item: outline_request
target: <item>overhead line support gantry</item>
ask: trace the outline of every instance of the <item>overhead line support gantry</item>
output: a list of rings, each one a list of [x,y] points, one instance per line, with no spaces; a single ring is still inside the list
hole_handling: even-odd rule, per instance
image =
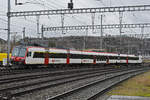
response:
[[[28,11],[14,12],[10,12],[9,15],[11,17],[15,17],[28,16],[32,16],[47,15],[51,15],[66,14],[74,14],[89,13],[97,13],[112,12],[125,12],[140,11],[150,11],[150,5],[138,5],[136,6],[124,6],[108,7],[92,8],[83,8],[75,9],[69,10],[71,9],[66,9],[50,10],[46,10],[32,11]]]
[[[74,14],[89,13],[97,13],[112,12],[125,12],[140,11],[150,11],[150,5],[145,5],[129,6],[124,6],[112,7],[108,7],[92,8],[87,8],[71,9],[65,9],[51,10],[47,10],[31,11],[25,11],[15,12],[11,12],[11,5],[10,0],[8,0],[8,10],[7,14],[8,20],[8,37],[7,41],[8,41],[7,60],[7,65],[9,65],[9,60],[10,62],[9,58],[10,50],[10,25],[11,17],[19,17],[23,16],[21,17],[28,16],[34,16],[49,15],[67,14]],[[14,0],[16,1],[16,5],[17,3],[18,5],[17,0]],[[21,4],[20,2],[19,4]]]
[[[42,30],[45,31],[56,31],[59,30],[57,31],[62,30],[80,30],[93,29],[94,28],[95,29],[99,29],[104,28],[102,29],[107,29],[118,28],[116,29],[120,28],[120,24],[110,24],[108,25],[101,25],[103,26],[99,25],[88,25],[74,26],[64,26],[63,29],[60,25],[60,27],[43,27]],[[138,24],[122,24],[121,27],[124,28],[137,28],[150,27],[150,23],[140,23]]]

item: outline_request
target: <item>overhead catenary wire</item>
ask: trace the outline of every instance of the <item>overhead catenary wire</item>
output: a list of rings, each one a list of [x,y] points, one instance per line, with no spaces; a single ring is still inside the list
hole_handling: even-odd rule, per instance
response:
[[[73,16],[65,16],[71,18],[72,20],[72,18],[76,20],[75,22],[78,21],[80,23],[87,24],[85,22],[81,21]],[[47,7],[45,4],[39,6],[45,7],[49,9],[50,9],[48,5]],[[52,6],[53,3],[49,4],[50,3],[46,3],[51,6]],[[57,8],[59,6],[54,7],[54,6],[52,7]],[[40,1],[41,1],[42,0],[40,0]],[[63,6],[62,5],[62,7],[63,7]],[[32,20],[32,22],[33,22],[33,21]],[[35,21],[35,23],[36,23],[36,22]]]
[[[51,4],[55,4],[57,6],[55,7],[54,8],[54,9],[58,9],[59,7],[63,8],[67,8],[66,7],[59,4],[57,4],[53,1],[50,1],[46,0],[51,3],[46,3],[51,6],[53,5]],[[68,15],[64,16],[66,17],[73,18],[74,19],[80,23],[85,24],[87,23],[85,22],[82,20],[82,21],[78,19],[73,15],[72,17]],[[64,2],[64,4],[65,4],[65,3]]]
[[[11,26],[15,27],[19,29],[21,29],[25,26],[21,26],[17,24],[11,23]],[[7,24],[8,21],[6,19],[2,18],[0,18],[0,21],[3,21],[3,24]],[[28,28],[28,29],[33,31],[33,29],[32,28]]]
[[[62,6],[61,5],[60,3],[57,3],[57,0],[56,1],[46,0],[46,1],[43,0],[39,0],[39,1],[38,0],[29,0],[35,2],[36,1],[36,2],[40,2],[46,6],[48,7],[51,7],[51,9],[55,9],[59,7],[60,8],[60,7],[63,7],[64,4],[66,3],[64,1],[60,1],[62,3],[63,3]],[[76,23],[78,22],[83,24],[86,24],[86,22],[84,22],[84,20],[81,21],[81,20],[79,20],[79,18],[74,15],[71,16],[69,16],[70,19],[73,19],[74,22],[76,22]],[[46,4],[47,2],[51,2],[48,5],[50,5],[50,6],[47,6],[47,4]],[[104,2],[103,4],[106,6],[104,3],[106,3],[104,1],[101,1]],[[43,5],[39,5],[41,8]],[[32,21],[27,21],[32,23]],[[27,19],[27,20],[31,20],[31,19]],[[51,7],[53,5],[54,7]],[[68,17],[68,16],[65,16],[65,17]],[[48,1],[46,2],[46,1]],[[56,7],[54,8],[54,7]],[[78,19],[76,20],[76,19]],[[43,1],[44,1],[44,2]],[[80,1],[79,2],[80,2]],[[44,3],[45,3],[45,4]],[[72,16],[73,16],[73,17]],[[72,17],[72,18],[71,18]],[[74,20],[75,20],[75,21]],[[33,22],[34,23],[34,22]],[[36,23],[36,22],[35,23]]]
[[[3,24],[7,24],[7,22],[8,22],[6,18],[5,19],[4,17],[8,17],[6,16],[6,12],[5,11],[1,11],[0,12],[2,12],[2,14],[3,16],[2,15],[3,18],[1,18],[0,16],[0,20],[3,21]],[[15,27],[19,29],[21,29],[25,26],[21,26],[17,24],[17,22],[15,22],[16,24],[15,25],[13,21],[12,20],[13,23],[11,23],[11,26]],[[28,29],[33,31],[35,29],[33,29],[29,27]],[[11,8],[12,10],[14,9],[12,8]],[[30,21],[31,23],[31,20]],[[1,15],[1,14],[0,14],[0,15]]]

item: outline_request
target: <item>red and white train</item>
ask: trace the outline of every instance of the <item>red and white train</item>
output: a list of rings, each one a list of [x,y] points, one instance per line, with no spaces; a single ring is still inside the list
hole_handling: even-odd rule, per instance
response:
[[[142,57],[140,56],[131,55],[123,54],[109,53],[100,52],[84,51],[71,50],[63,49],[45,48],[41,47],[25,46],[15,46],[17,47],[13,48],[11,59],[11,63],[14,64],[34,65],[67,65],[78,64],[82,65],[89,64],[141,64],[142,62]]]

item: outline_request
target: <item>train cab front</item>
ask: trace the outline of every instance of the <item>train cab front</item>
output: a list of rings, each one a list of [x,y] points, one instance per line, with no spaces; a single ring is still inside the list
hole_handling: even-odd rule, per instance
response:
[[[15,47],[12,52],[11,60],[11,64],[14,65],[24,65],[25,63],[25,62],[26,48],[19,47]]]
[[[11,59],[11,64],[16,65],[24,65],[25,63],[25,58],[23,57],[18,57],[12,56]]]

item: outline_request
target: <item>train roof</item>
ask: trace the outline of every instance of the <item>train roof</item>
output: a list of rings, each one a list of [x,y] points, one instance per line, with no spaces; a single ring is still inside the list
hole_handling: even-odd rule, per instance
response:
[[[97,52],[84,50],[76,50],[66,49],[52,48],[47,48],[47,49],[59,50],[63,50],[76,51],[88,53],[94,53],[98,54],[109,55],[107,54],[111,55],[110,54],[113,56],[117,56],[120,54],[108,52]],[[22,48],[37,48],[46,49],[46,48],[37,46],[24,46],[20,45],[15,47]],[[134,55],[122,54],[119,55],[121,56],[126,56],[133,57],[137,57]]]
[[[91,53],[95,53],[108,54],[116,54],[117,56],[117,53],[104,52],[97,52],[84,50],[77,50],[65,49],[52,48],[47,48],[49,49],[60,50],[64,50],[75,51],[86,52]],[[32,46],[26,46],[26,48],[41,48],[46,49],[44,47],[40,47]]]

